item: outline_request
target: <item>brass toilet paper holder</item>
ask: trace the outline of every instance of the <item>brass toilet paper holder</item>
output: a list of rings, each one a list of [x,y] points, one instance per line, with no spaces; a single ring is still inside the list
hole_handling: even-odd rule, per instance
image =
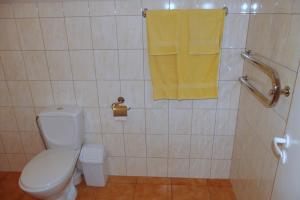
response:
[[[113,111],[113,116],[116,117],[126,117],[127,115],[127,110],[128,112],[131,108],[126,106],[126,105],[123,104],[125,101],[124,97],[118,97],[117,102],[114,102],[111,106],[111,107]]]

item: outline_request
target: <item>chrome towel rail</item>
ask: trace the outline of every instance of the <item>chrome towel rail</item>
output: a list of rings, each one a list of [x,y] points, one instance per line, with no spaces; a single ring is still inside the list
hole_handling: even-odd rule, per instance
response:
[[[142,12],[142,15],[145,19],[147,15],[146,13],[148,9],[149,8],[144,8]],[[225,7],[222,8],[225,10],[226,17],[227,16],[229,11],[228,7],[225,6]]]
[[[261,103],[265,106],[269,108],[274,107],[278,101],[280,97],[280,95],[283,95],[287,97],[290,95],[290,87],[285,85],[284,89],[281,89],[281,85],[279,76],[277,72],[271,67],[267,65],[258,59],[255,55],[255,53],[253,53],[249,50],[245,51],[247,52],[242,52],[241,55],[245,60],[252,64],[261,71],[267,75],[270,79],[272,83],[272,88],[269,92],[270,98],[267,97],[253,86],[248,80],[248,76],[242,76],[239,80],[243,86],[245,86]]]

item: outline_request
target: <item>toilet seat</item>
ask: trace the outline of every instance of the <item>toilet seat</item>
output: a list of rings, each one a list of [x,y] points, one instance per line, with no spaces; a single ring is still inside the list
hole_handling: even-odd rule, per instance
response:
[[[19,180],[19,183],[22,189],[28,192],[40,192],[54,188],[68,180],[72,176],[80,151],[61,149],[48,149],[50,150],[45,150],[37,155],[27,164],[23,170]]]

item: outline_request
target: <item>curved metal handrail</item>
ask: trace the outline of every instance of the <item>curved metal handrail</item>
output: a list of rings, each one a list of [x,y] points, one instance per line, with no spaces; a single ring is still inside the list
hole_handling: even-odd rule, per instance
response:
[[[270,99],[263,94],[258,90],[250,83],[248,81],[248,77],[246,76],[239,78],[239,80],[243,86],[245,86],[248,90],[252,92],[257,99],[265,106],[269,108],[275,106],[278,101],[280,97],[280,95],[285,95],[287,98],[290,94],[290,89],[287,85],[284,89],[281,89],[281,85],[279,76],[277,72],[272,68],[261,61],[254,56],[256,55],[249,50],[245,51],[247,52],[242,52],[241,55],[245,60],[252,64],[257,68],[267,75],[270,79],[272,83],[272,88],[269,93],[269,95],[273,97]]]

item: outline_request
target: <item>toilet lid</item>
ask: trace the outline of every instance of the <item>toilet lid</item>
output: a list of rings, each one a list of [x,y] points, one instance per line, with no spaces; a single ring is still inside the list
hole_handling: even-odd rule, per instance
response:
[[[44,151],[40,153],[36,156],[27,164],[23,170],[19,181],[21,185],[27,189],[32,190],[50,188],[62,182],[67,178],[69,178],[73,171],[80,151],[66,150],[49,149]]]

